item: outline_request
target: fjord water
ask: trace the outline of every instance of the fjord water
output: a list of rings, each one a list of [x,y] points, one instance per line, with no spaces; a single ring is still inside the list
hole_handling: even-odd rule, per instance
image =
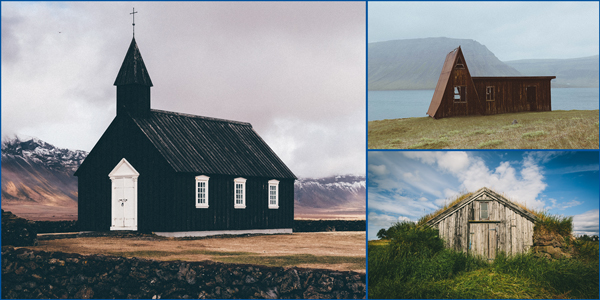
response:
[[[403,118],[420,117],[427,117],[426,113],[429,107],[434,90],[399,90],[395,91],[368,91],[368,121]],[[552,110],[592,110],[599,109],[599,88],[551,88],[551,100]]]

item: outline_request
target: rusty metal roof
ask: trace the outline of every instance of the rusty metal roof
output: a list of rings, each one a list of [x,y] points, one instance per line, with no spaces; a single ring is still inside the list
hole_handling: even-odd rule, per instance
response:
[[[478,77],[471,77],[473,81],[495,80],[522,80],[520,81],[527,80],[535,80],[544,79],[549,80],[554,79],[557,77],[555,76],[480,76]]]
[[[458,52],[461,51],[460,46],[447,54],[442,70],[441,74],[438,80],[430,106],[426,114],[432,117],[434,117],[442,101],[447,85],[449,78],[455,64]],[[463,63],[465,63],[464,60],[463,58]]]
[[[136,43],[135,38],[133,38],[117,76],[114,85],[117,86],[132,84],[137,84],[145,86],[153,86],[148,72],[146,68],[140,52]]]
[[[136,124],[176,172],[186,172],[240,176],[249,176],[276,178],[297,178],[292,172],[257,133],[253,130],[252,125],[248,123],[156,110],[151,110],[150,116],[144,117],[131,117]]]

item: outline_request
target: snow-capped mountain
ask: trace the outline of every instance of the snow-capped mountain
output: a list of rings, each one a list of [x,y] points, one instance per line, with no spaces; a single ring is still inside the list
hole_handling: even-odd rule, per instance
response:
[[[2,176],[1,183],[3,204],[9,202],[13,202],[59,206],[71,206],[77,203],[77,178],[72,175],[86,157],[88,152],[77,150],[61,149],[34,137],[15,136],[10,138],[4,138],[1,147]]]
[[[34,137],[15,136],[11,138],[5,138],[2,142],[1,150],[2,164],[2,177],[1,181],[2,195],[2,204],[15,204],[42,205],[59,207],[64,206],[72,207],[77,205],[77,179],[73,174],[81,164],[88,153],[80,150],[72,150],[59,148]],[[321,178],[300,178],[295,183],[295,215],[307,218],[365,217],[366,185],[366,176],[344,175]]]
[[[323,216],[354,216],[364,218],[366,211],[366,177],[354,175],[340,175],[316,179],[310,178],[300,178],[295,183],[295,214],[298,216],[314,217]]]

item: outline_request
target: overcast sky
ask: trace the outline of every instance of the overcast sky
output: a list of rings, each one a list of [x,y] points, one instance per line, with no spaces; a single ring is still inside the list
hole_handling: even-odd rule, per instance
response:
[[[599,1],[577,2],[566,1],[560,2],[523,2],[519,1],[507,2],[377,2],[369,1],[368,6],[368,42],[434,37],[443,37],[475,40],[484,45],[502,61],[525,59],[559,59],[591,56],[599,53]]]
[[[348,173],[365,174],[366,8],[364,2],[110,2],[2,2],[2,136],[17,134],[35,136],[59,147],[90,151],[114,117],[116,89],[113,84],[132,37],[131,12],[135,6],[135,37],[152,80],[152,108],[171,111],[249,122],[298,177],[316,177]]]
[[[391,224],[401,221],[417,221],[423,216],[443,207],[451,199],[466,192],[473,192],[483,187],[487,187],[535,210],[545,210],[552,214],[574,217],[574,230],[576,234],[599,234],[599,159],[597,151],[410,151],[395,152],[369,151],[368,180],[368,239],[376,239],[376,233],[382,228],[389,228]]]

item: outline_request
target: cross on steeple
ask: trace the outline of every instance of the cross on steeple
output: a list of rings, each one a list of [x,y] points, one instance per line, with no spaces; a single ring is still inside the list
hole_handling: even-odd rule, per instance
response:
[[[133,30],[133,36],[135,36],[135,13],[139,13],[136,11],[135,12],[135,8],[133,8],[133,12],[129,14],[132,14],[133,18],[133,24],[132,22]]]

